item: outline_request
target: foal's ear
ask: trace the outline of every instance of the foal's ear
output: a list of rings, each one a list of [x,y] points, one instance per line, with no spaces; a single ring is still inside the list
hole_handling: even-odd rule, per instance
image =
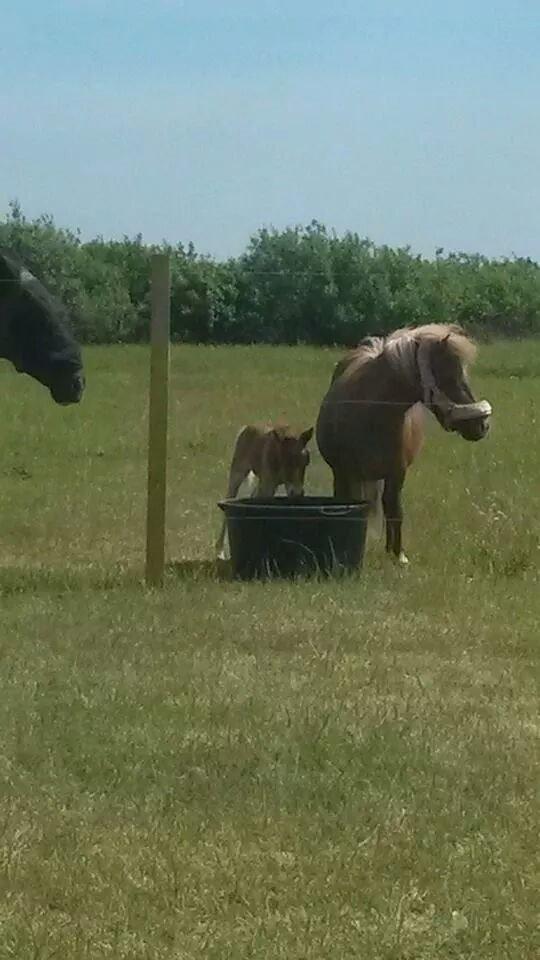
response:
[[[314,427],[312,426],[301,433],[300,438],[301,443],[303,448],[307,446],[313,435],[314,431]]]

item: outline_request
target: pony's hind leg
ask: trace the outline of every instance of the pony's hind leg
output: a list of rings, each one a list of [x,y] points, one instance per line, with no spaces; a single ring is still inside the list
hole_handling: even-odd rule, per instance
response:
[[[403,515],[401,498],[404,476],[385,480],[383,495],[383,507],[386,524],[386,546],[387,552],[392,553],[401,565],[408,565],[408,559],[402,548],[402,527]]]
[[[348,501],[352,499],[350,479],[342,473],[333,471],[333,488],[334,498],[338,500]]]
[[[370,540],[377,540],[382,537],[383,529],[383,519],[381,502],[383,481],[366,481],[334,474],[334,498],[346,501],[363,501],[369,503],[369,510],[367,524],[367,533]]]

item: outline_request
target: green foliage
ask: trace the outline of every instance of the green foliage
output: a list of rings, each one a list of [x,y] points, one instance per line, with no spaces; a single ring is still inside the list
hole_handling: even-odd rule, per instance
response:
[[[540,333],[540,265],[529,259],[490,260],[480,255],[438,252],[433,261],[414,254],[407,248],[380,247],[352,232],[339,237],[314,220],[309,226],[278,230],[262,229],[252,237],[241,257],[222,262],[198,254],[192,246],[146,245],[140,236],[110,242],[100,237],[83,244],[79,234],[56,226],[50,215],[28,221],[15,201],[0,226],[0,245],[13,248],[70,308],[77,334],[85,343],[144,342],[148,332],[150,308],[150,261],[153,251],[166,250],[171,256],[172,339],[181,342],[210,343],[297,343],[352,345],[368,333],[384,333],[401,326],[433,321],[456,321],[481,336],[530,336]]]

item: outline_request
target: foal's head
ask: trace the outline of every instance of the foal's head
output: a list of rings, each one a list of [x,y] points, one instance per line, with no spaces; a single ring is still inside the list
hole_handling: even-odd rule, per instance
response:
[[[415,344],[416,370],[419,382],[420,399],[429,407],[445,430],[458,432],[465,440],[476,441],[485,437],[489,430],[490,404],[486,401],[475,401],[468,379],[467,367],[474,360],[476,353],[475,345],[457,325],[432,324],[391,335],[390,341],[404,334],[412,338]]]
[[[288,497],[303,496],[304,492],[305,473],[310,461],[310,454],[306,448],[313,434],[313,426],[299,433],[294,432],[287,426],[276,426],[271,430],[272,444],[272,451],[271,455],[272,467],[279,479],[284,484]]]

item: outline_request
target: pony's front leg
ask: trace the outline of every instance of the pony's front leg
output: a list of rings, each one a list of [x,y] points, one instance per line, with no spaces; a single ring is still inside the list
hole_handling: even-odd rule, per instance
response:
[[[386,524],[386,551],[392,553],[401,565],[408,565],[408,559],[402,548],[402,528],[403,516],[401,494],[405,476],[385,480],[383,495],[383,507]]]
[[[274,497],[277,489],[277,485],[274,481],[267,478],[261,478],[258,485],[255,495],[258,498],[269,499]]]

